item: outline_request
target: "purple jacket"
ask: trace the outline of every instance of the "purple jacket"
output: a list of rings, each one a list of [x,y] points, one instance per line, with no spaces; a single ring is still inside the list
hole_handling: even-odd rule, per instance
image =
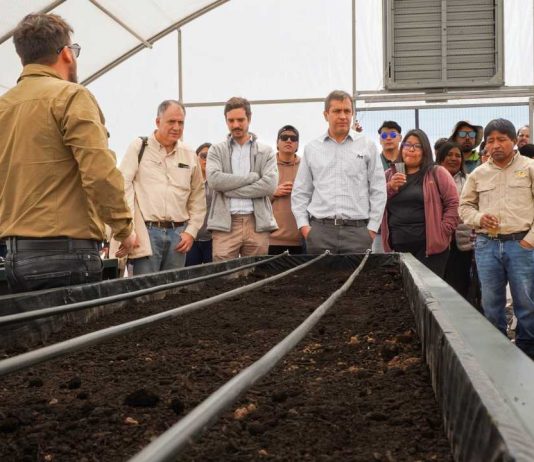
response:
[[[453,178],[447,170],[440,166],[434,166],[429,169],[423,180],[423,190],[425,217],[426,245],[426,255],[439,254],[448,248],[455,230],[459,222],[458,208],[459,204],[459,198],[456,186]],[[392,250],[389,244],[389,234],[387,204],[381,226],[383,244],[385,252],[391,252]],[[394,173],[395,169],[388,169],[385,173],[387,183],[387,195],[388,201],[398,193],[389,186],[389,181]]]

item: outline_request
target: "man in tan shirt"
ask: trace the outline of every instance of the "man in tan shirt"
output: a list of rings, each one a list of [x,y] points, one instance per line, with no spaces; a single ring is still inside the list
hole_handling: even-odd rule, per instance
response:
[[[108,149],[107,134],[102,114],[94,98],[87,89],[76,83],[77,60],[81,46],[71,43],[72,28],[59,16],[51,14],[32,14],[25,17],[14,30],[14,44],[24,67],[17,86],[0,97],[0,237],[7,240],[6,274],[9,286],[14,291],[41,289],[101,280],[102,264],[99,254],[100,243],[104,238],[104,223],[109,224],[124,250],[132,249],[136,240],[132,230],[132,218],[124,198],[123,179],[117,168],[114,153]]]
[[[272,197],[272,201],[273,213],[278,226],[278,230],[272,232],[270,236],[269,249],[269,255],[279,254],[287,250],[292,254],[299,254],[303,253],[302,242],[302,238],[298,229],[295,218],[291,210],[291,193],[296,175],[299,167],[300,159],[296,154],[299,144],[299,134],[297,129],[290,125],[285,125],[278,131],[277,144],[277,154],[276,154],[279,177],[278,186]]]
[[[488,161],[475,169],[469,176],[463,189],[459,212],[463,222],[475,228],[477,235],[475,250],[476,263],[481,284],[483,310],[486,317],[505,335],[507,327],[505,312],[506,296],[506,284],[509,283],[513,300],[515,314],[518,320],[516,335],[516,345],[534,359],[534,230],[532,226],[534,219],[534,161],[525,157],[514,151],[516,140],[516,129],[510,121],[503,119],[495,119],[484,128],[485,148],[490,157]]]
[[[128,256],[133,262],[133,271],[135,275],[180,268],[184,266],[186,254],[192,247],[194,240],[203,224],[206,211],[206,203],[203,178],[199,162],[195,152],[181,142],[185,119],[185,108],[180,102],[173,100],[165,100],[158,107],[156,122],[157,128],[148,140],[141,158],[142,141],[139,137],[130,145],[120,167],[124,177],[127,202],[135,217],[135,227],[139,240],[139,246]]]

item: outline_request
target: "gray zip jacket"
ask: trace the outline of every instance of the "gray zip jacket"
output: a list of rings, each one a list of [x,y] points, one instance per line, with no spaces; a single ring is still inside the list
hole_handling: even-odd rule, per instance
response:
[[[236,175],[232,173],[231,157],[232,151],[230,134],[226,141],[212,145],[209,149],[207,158],[206,175],[209,187],[214,191],[208,217],[208,229],[229,232],[231,228],[230,198],[243,198],[252,199],[256,226],[256,232],[265,232],[279,229],[273,215],[270,197],[276,190],[278,183],[278,173],[275,152],[268,146],[257,143],[255,134],[251,134],[252,142],[250,153],[251,157],[250,161],[251,171],[247,176]]]

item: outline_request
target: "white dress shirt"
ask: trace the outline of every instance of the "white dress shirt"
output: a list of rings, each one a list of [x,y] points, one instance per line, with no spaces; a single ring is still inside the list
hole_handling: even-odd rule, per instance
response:
[[[368,229],[377,232],[381,222],[386,202],[386,184],[384,172],[377,147],[369,137],[351,130],[344,140],[338,143],[327,133],[306,145],[292,192],[292,210],[297,222],[297,227],[309,226],[309,217],[321,218],[336,218],[356,220],[369,219]]]

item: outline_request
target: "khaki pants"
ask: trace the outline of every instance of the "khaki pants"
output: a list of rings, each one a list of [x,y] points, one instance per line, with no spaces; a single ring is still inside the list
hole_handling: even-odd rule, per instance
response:
[[[232,215],[232,223],[230,232],[216,231],[212,231],[213,245],[213,260],[214,262],[227,260],[240,257],[260,255],[266,255],[268,251],[270,232],[263,232],[259,233],[255,231],[255,219],[253,214],[245,215]]]

